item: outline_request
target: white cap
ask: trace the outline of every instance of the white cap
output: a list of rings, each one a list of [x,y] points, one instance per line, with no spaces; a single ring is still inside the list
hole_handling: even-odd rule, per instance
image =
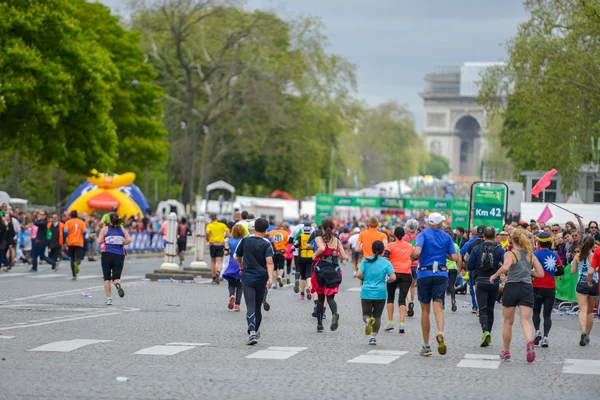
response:
[[[356,233],[360,233],[360,228],[356,227],[357,228],[354,228],[353,232]]]
[[[428,224],[431,225],[436,225],[441,223],[445,220],[443,216],[439,213],[433,213],[429,215],[428,220]]]

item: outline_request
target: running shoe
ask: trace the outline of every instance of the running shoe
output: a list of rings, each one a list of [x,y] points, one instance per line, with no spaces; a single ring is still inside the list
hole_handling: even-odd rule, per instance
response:
[[[313,311],[311,315],[313,318],[317,318],[316,304],[315,303]]]
[[[74,265],[74,271],[75,275],[79,274],[80,271],[79,266],[79,262],[75,262]]]
[[[257,332],[256,330],[256,339],[259,340],[261,336],[261,333],[260,328]]]
[[[271,289],[277,289],[278,288],[277,284],[273,284],[271,287]]]
[[[534,352],[535,346],[533,342],[534,341],[527,341],[526,346],[526,352],[527,352],[526,356],[527,362],[532,363],[534,360],[535,362],[536,355],[535,350]]]
[[[256,335],[254,331],[252,331],[249,336],[246,344],[249,345],[256,345],[257,343],[257,339]]]
[[[73,276],[71,279],[72,281],[76,281],[77,280],[77,276]]]
[[[212,284],[216,284],[216,279],[214,276],[212,279]]]
[[[60,266],[60,261],[57,261],[54,268],[52,268],[55,273],[57,272]]]
[[[217,285],[220,284],[221,279],[220,278],[220,271],[217,271],[216,278],[215,277],[215,282]]]
[[[488,347],[491,342],[491,336],[490,332],[486,331],[487,332],[483,332],[482,338],[481,340],[480,347]]]
[[[317,332],[320,333],[324,332],[324,328],[323,325],[317,325]]]
[[[587,335],[586,332],[582,332],[580,336],[580,340],[579,345],[581,346],[585,346],[587,344],[585,339]]]
[[[457,307],[456,300],[452,300],[452,306],[451,308],[452,312],[456,312],[457,311]]]
[[[590,340],[590,339],[589,335],[586,334],[585,341],[587,346],[588,344],[589,346]]]
[[[295,293],[299,293],[299,281],[295,281],[294,285],[294,289],[293,289]]]
[[[119,283],[115,285],[117,289],[119,297],[123,298],[125,294],[123,289],[122,288],[120,283]]]
[[[472,308],[471,314],[472,312],[472,314],[476,314],[478,313],[478,309],[476,308]]]
[[[409,317],[413,317],[414,315],[414,302],[410,301],[408,305],[408,310],[407,314]]]
[[[326,319],[326,313],[324,312],[322,316],[322,319]]]
[[[232,294],[229,299],[228,308],[230,310],[234,308],[235,298],[234,294],[233,296]]]
[[[510,356],[510,351],[502,350],[500,354],[500,357],[505,361],[510,361],[511,355]]]
[[[536,346],[540,344],[540,342],[542,339],[542,335],[540,331],[536,331],[535,336],[533,342]]]
[[[405,332],[405,327],[403,323],[400,323],[399,328],[399,332],[400,334],[404,334]]]
[[[392,321],[388,321],[387,325],[384,328],[385,331],[390,331],[394,329],[394,325]]]
[[[541,342],[541,347],[544,348],[548,348],[549,346],[548,338],[546,337],[544,337]]]
[[[356,270],[354,270],[353,273],[353,277],[356,278],[357,272],[356,274]]]
[[[277,278],[279,287],[283,287],[284,285],[284,283],[281,277],[279,277]]]
[[[300,299],[303,300],[305,299],[305,294],[304,293],[300,293]]]
[[[234,312],[240,312],[240,305],[235,305],[234,310]]]
[[[367,320],[367,324],[364,331],[365,333],[365,335],[371,335],[372,331],[373,331],[373,327],[375,323],[375,318],[371,317]]]
[[[330,328],[331,331],[335,331],[338,329],[339,323],[339,314],[333,314],[332,318],[332,322]]]
[[[368,343],[370,345],[374,345],[378,344],[376,342],[376,337],[372,336],[371,336]]]
[[[447,351],[447,349],[446,345],[444,341],[444,336],[441,332],[436,335],[436,339],[438,343],[438,353],[441,355],[445,355]]]
[[[107,298],[106,303],[104,304],[108,305],[112,305],[112,298]]]
[[[428,345],[423,345],[420,351],[420,355],[426,357],[431,357],[432,355],[432,351],[430,346]]]
[[[270,310],[270,306],[268,302],[265,300],[267,299],[263,300],[263,307],[265,311],[269,311]]]
[[[310,288],[306,288],[306,297],[308,300],[312,300],[311,288],[310,290]]]
[[[291,282],[290,278],[288,278],[290,277],[286,278],[286,284],[290,284]]]

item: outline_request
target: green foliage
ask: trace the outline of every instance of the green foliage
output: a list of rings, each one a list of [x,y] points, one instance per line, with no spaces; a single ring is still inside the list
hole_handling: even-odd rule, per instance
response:
[[[520,26],[516,37],[508,43],[509,59],[506,65],[492,69],[484,77],[480,99],[492,112],[501,113],[504,119],[500,140],[518,170],[532,169],[547,170],[555,168],[560,172],[564,193],[570,193],[578,187],[580,168],[594,159],[590,144],[600,136],[600,124],[597,116],[600,111],[600,75],[597,64],[600,54],[600,6],[598,2],[585,0],[566,1],[556,0],[526,0],[525,5],[531,15],[529,20]]]
[[[423,157],[419,170],[419,174],[424,176],[429,175],[433,176],[439,179],[442,179],[442,177],[450,172],[450,168],[449,161],[445,157],[432,153],[428,153],[428,157]]]

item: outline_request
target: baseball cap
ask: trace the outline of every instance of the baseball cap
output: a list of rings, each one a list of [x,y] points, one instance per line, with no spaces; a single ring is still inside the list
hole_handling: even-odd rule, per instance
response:
[[[431,213],[428,218],[428,221],[429,225],[436,225],[441,223],[444,222],[445,218],[439,213]]]
[[[353,232],[356,233],[360,233],[360,228],[356,227],[358,228],[354,228]]]
[[[478,226],[477,227],[477,235],[479,236],[483,236],[485,228],[485,225],[480,225]]]

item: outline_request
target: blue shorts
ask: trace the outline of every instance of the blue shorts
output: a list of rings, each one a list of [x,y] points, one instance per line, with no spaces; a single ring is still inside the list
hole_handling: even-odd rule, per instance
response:
[[[435,302],[443,302],[443,301],[448,283],[448,276],[431,276],[429,277],[420,278],[417,280],[418,298],[419,302],[426,304],[430,304],[432,300]]]
[[[417,266],[411,266],[411,272],[413,280],[416,280],[417,278]]]

